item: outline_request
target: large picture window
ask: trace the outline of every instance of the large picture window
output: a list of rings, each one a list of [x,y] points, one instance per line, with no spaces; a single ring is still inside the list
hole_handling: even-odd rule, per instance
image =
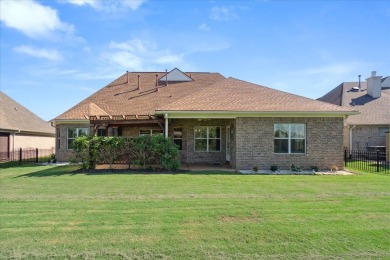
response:
[[[289,153],[287,154],[306,153],[306,124],[274,124],[274,153]]]
[[[221,128],[219,127],[212,127],[200,126],[194,128],[195,142],[195,151],[220,151],[221,147]]]
[[[68,128],[67,131],[67,149],[73,149],[73,141],[78,137],[83,136],[87,136],[89,131],[89,128]]]

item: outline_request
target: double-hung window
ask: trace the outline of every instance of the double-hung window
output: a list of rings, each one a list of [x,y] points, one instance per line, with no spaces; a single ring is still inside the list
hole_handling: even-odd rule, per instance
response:
[[[220,151],[221,149],[221,128],[219,127],[215,127],[211,126],[209,127],[203,126],[199,126],[194,128],[195,144],[195,151]]]
[[[68,128],[67,131],[67,149],[73,149],[73,143],[76,138],[82,136],[87,136],[89,131],[89,128]]]
[[[289,154],[304,153],[306,152],[306,124],[274,124],[274,153],[285,153]]]
[[[183,133],[183,129],[181,128],[174,128],[174,132],[173,139],[174,142],[177,146],[179,150],[182,150]]]

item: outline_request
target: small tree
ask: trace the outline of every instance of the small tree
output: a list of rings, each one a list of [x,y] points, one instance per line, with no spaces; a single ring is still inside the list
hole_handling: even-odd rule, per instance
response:
[[[162,136],[153,136],[152,139],[154,156],[156,161],[158,161],[160,165],[163,169],[170,170],[175,170],[179,168],[180,164],[178,158],[179,152],[177,147],[174,143],[172,139],[169,139]]]
[[[149,136],[140,136],[133,139],[133,149],[135,158],[136,158],[143,167],[144,168],[149,167],[150,165],[154,160],[154,151],[152,142],[152,138]]]
[[[70,158],[70,162],[73,163],[81,162],[82,168],[85,169],[89,169],[90,165],[90,158],[89,147],[90,143],[89,142],[89,138],[85,136],[83,136],[76,138],[73,142],[73,152]]]

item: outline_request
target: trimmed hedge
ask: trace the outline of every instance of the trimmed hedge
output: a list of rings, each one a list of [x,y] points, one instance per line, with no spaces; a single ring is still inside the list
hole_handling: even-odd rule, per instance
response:
[[[144,168],[151,168],[151,165],[158,165],[158,168],[165,170],[174,170],[178,169],[180,165],[178,157],[179,153],[178,148],[171,139],[166,138],[163,136],[140,136],[135,138],[123,137],[87,137],[83,136],[75,139],[73,145],[74,149],[71,158],[71,162],[82,162],[81,167],[84,169],[95,169],[96,164],[109,164],[111,170],[113,163],[128,163],[130,168],[132,164],[135,165],[140,165]]]

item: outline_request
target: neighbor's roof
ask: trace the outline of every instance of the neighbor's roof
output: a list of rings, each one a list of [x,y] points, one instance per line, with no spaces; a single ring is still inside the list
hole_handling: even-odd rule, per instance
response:
[[[87,119],[91,116],[110,115],[153,115],[157,112],[166,111],[213,111],[256,112],[322,112],[351,114],[353,110],[310,99],[265,87],[232,78],[226,78],[218,73],[190,72],[184,73],[175,68],[167,78],[165,72],[136,72],[126,73],[94,94],[59,116],[53,120],[78,120]],[[156,79],[159,80],[159,91],[156,91]],[[141,90],[137,89],[139,75]],[[168,87],[164,84],[168,78]],[[182,78],[180,72],[184,74]]]
[[[227,78],[217,82],[205,89],[174,102],[161,107],[157,110],[166,111],[225,111],[248,112],[341,112],[352,113],[351,109],[346,108],[288,93],[240,80],[233,78]]]
[[[322,101],[327,102],[341,106],[351,108],[360,112],[360,114],[349,116],[346,121],[347,124],[354,125],[354,124],[361,125],[377,125],[390,124],[390,88],[382,88],[380,98],[373,98],[367,94],[367,83],[362,81],[360,91],[355,92],[350,90],[354,87],[358,87],[359,83],[357,82],[344,82],[319,99],[317,99]]]
[[[17,102],[0,91],[0,130],[13,131],[19,131],[36,133],[49,134],[54,134],[55,130],[51,125]]]

